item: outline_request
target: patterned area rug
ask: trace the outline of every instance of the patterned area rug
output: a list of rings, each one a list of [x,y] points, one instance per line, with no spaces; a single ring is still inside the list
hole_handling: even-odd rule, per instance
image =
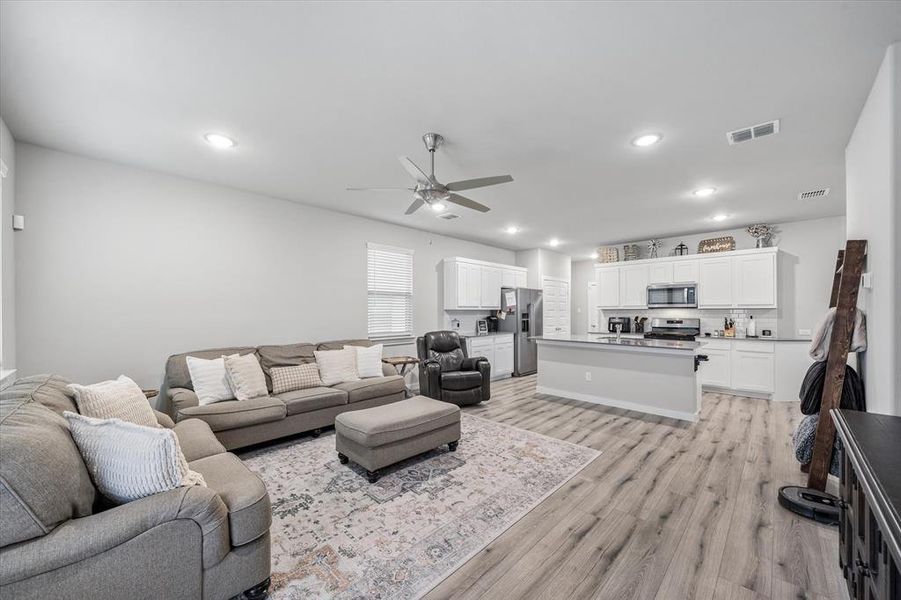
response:
[[[306,598],[371,599],[417,598],[430,590],[598,456],[598,451],[463,413],[462,436],[457,452],[451,454],[446,446],[389,468],[377,483],[369,484],[359,466],[339,464],[332,432],[317,439],[307,438],[291,441],[242,454],[243,461],[265,481],[273,503],[272,548],[272,597],[278,600]]]

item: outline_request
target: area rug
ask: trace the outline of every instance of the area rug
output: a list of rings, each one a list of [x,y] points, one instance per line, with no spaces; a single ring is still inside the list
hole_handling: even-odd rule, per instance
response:
[[[369,484],[359,466],[339,464],[333,434],[291,441],[241,454],[246,465],[260,476],[268,488],[272,502],[272,597],[278,600],[306,598],[367,599],[403,599],[420,597],[439,583],[597,457],[601,452],[463,413],[459,450],[451,454],[446,446],[386,469],[379,482]]]

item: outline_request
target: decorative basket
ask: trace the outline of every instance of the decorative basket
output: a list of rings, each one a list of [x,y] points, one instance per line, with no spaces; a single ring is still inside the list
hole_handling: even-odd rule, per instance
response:
[[[735,249],[735,239],[731,236],[724,236],[720,237],[703,240],[698,244],[698,253],[714,253],[718,252],[731,251]]]
[[[619,253],[618,248],[614,247],[604,247],[602,248],[598,248],[598,261],[601,263],[613,263],[619,261]]]
[[[641,257],[641,250],[639,245],[635,244],[627,244],[623,246],[624,252],[624,261],[639,260]]]

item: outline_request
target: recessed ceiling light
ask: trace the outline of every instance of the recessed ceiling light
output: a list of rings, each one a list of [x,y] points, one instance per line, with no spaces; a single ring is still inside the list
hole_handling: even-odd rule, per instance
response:
[[[590,258],[594,260],[598,259],[599,255],[597,252],[593,252],[590,256]]]
[[[693,194],[698,197],[707,197],[713,195],[716,191],[716,187],[705,187],[694,190]]]
[[[228,149],[235,146],[234,140],[224,135],[216,133],[208,133],[204,135],[205,141],[212,146],[219,149]]]
[[[515,226],[510,226],[505,229],[506,233],[512,235],[518,233],[519,229]]]
[[[556,238],[552,238],[551,240],[550,238],[549,245],[552,247],[557,247],[560,243],[560,241]]]
[[[439,201],[435,201],[430,204],[430,207],[433,211],[438,212],[445,210],[446,206],[445,204]]]
[[[632,145],[639,147],[644,147],[653,145],[659,142],[663,138],[662,134],[651,133],[649,134],[644,134],[637,137],[632,140]]]
[[[717,214],[712,217],[712,221],[720,222],[728,219],[729,217],[728,215],[724,214]]]

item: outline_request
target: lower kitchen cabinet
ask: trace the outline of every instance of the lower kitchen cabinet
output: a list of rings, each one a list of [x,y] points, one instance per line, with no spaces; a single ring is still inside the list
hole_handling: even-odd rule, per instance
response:
[[[731,388],[740,391],[756,392],[769,394],[774,391],[775,370],[774,349],[773,342],[745,341],[738,340],[733,342],[731,357],[732,383]]]
[[[514,364],[513,334],[501,334],[481,337],[466,337],[467,353],[469,357],[485,357],[491,365],[491,376],[492,380],[508,377],[512,375]]]
[[[802,342],[777,342],[762,340],[722,339],[705,339],[699,340],[703,344],[698,353],[708,355],[708,361],[699,366],[699,378],[702,386],[725,390],[739,394],[767,395],[774,400],[787,401],[797,400],[802,381],[812,361],[807,356],[808,343]]]
[[[731,347],[730,342],[717,340],[711,342],[702,348],[701,353],[708,356],[708,361],[700,365],[700,378],[702,385],[728,389],[732,387],[731,356]]]

